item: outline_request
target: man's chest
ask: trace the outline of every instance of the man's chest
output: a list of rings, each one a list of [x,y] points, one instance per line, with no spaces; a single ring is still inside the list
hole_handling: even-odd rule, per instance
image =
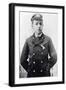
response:
[[[31,41],[29,44],[29,53],[31,54],[35,54],[40,56],[41,54],[41,56],[44,55],[48,54],[48,42],[46,41],[42,41],[44,42],[37,44],[33,44]]]

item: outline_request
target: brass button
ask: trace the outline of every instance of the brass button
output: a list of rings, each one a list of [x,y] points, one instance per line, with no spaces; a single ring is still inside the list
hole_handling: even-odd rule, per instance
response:
[[[43,52],[40,53],[43,54]]]
[[[40,71],[41,72],[43,72],[42,68]]]
[[[43,63],[43,61],[40,62]]]
[[[32,63],[35,64],[35,61]]]
[[[35,72],[35,70],[32,71]]]
[[[35,55],[35,53],[32,54]]]

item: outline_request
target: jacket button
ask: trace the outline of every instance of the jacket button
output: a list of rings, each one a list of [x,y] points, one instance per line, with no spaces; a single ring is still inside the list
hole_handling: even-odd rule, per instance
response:
[[[42,68],[40,71],[41,72],[43,72]]]
[[[43,52],[40,53],[43,55]]]
[[[35,70],[32,71],[35,72]]]
[[[35,55],[35,53],[32,54]]]
[[[40,62],[43,63],[43,61]]]
[[[35,64],[35,61],[32,63]]]

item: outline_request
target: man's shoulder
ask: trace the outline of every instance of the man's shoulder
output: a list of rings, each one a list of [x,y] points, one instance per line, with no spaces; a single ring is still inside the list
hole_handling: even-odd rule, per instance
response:
[[[45,35],[43,36],[45,36],[45,40],[50,41],[51,39],[49,36]]]
[[[34,38],[34,36],[32,35],[26,39],[27,44],[28,43],[32,42],[32,41]],[[50,41],[51,39],[49,36],[44,34],[45,40],[43,41]]]
[[[31,42],[33,39],[33,35],[32,35],[26,39],[27,42]]]

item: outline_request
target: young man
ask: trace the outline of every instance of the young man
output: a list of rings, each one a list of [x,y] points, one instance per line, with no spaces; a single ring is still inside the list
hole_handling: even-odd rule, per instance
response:
[[[34,29],[34,34],[26,40],[24,47],[22,52],[20,62],[21,60],[21,64],[27,72],[28,73],[27,77],[41,77],[44,76],[42,77],[50,76],[50,69],[53,67],[57,60],[57,57],[56,52],[53,45],[51,40],[48,36],[44,35],[42,31],[43,29],[43,19],[42,15],[38,14],[34,14],[31,19],[32,25],[33,31]],[[51,58],[48,58],[48,54],[50,57]]]

